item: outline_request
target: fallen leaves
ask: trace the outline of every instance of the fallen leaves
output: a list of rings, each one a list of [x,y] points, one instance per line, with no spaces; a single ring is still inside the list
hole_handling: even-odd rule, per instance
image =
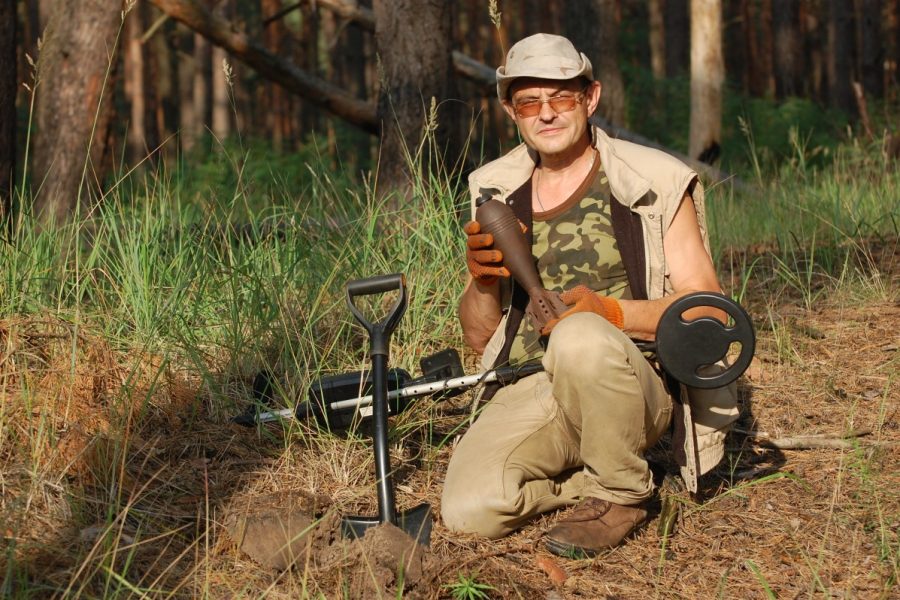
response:
[[[536,564],[549,578],[554,584],[562,585],[568,578],[568,575],[564,569],[560,567],[556,560],[551,557],[542,555],[537,557]]]

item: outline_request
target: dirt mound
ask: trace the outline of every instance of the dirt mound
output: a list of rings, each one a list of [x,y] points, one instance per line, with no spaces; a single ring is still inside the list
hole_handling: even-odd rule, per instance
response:
[[[333,512],[324,510],[330,505],[330,499],[319,496],[313,496],[299,492],[283,492],[265,497],[255,496],[252,505],[246,503],[227,512],[224,525],[229,537],[241,551],[263,566],[281,571],[292,566],[318,562],[318,557],[332,541],[339,522]]]
[[[369,529],[361,539],[336,541],[322,554],[317,571],[323,578],[318,580],[321,586],[335,590],[347,590],[350,598],[365,598],[398,597],[402,593],[403,597],[413,598],[423,596],[426,591],[419,588],[428,584],[437,564],[431,552],[396,526],[387,523]]]
[[[429,550],[397,527],[388,523],[371,527],[360,539],[343,539],[340,532],[341,520],[330,499],[296,490],[253,496],[226,510],[224,527],[229,539],[239,551],[263,567],[276,571],[312,569],[311,580],[320,591],[327,593],[341,591],[353,598],[397,597],[401,593],[407,597],[419,587],[431,581],[436,564]]]

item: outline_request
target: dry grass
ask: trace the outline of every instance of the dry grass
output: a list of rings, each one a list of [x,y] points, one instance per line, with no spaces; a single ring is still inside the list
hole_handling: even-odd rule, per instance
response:
[[[335,543],[327,561],[310,560],[283,574],[262,570],[240,553],[224,532],[225,515],[292,494],[327,498],[325,515],[376,513],[371,450],[365,436],[326,436],[297,425],[254,431],[215,421],[207,409],[218,400],[211,390],[157,358],[114,348],[107,341],[50,316],[0,321],[0,474],[4,593],[14,597],[80,596],[101,597],[354,597],[368,586],[347,587],[350,573],[375,573],[375,566]],[[707,478],[701,503],[687,502],[676,534],[665,540],[657,534],[655,520],[622,547],[591,561],[559,561],[569,578],[554,585],[536,561],[546,555],[539,539],[555,518],[550,514],[503,540],[493,542],[451,534],[437,521],[425,574],[406,597],[447,597],[460,572],[492,587],[491,597],[610,598],[895,597],[900,587],[900,436],[898,264],[895,239],[872,254],[881,275],[874,292],[850,284],[820,295],[808,310],[802,297],[782,286],[776,289],[760,265],[744,297],[757,322],[760,338],[757,356],[742,384],[741,430],[764,432],[773,437],[869,431],[848,449],[780,450],[740,434],[731,434],[728,458]],[[423,406],[402,418],[403,439],[394,449],[398,501],[403,509],[428,500],[439,513],[441,482],[451,449],[437,444],[466,417],[466,396],[440,407]],[[400,583],[379,580],[380,590],[393,597]]]

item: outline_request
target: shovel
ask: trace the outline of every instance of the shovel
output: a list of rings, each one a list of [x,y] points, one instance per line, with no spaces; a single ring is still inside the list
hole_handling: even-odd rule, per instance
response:
[[[342,520],[342,535],[346,538],[361,538],[369,528],[385,523],[390,523],[400,528],[423,546],[429,546],[432,525],[430,504],[424,503],[408,511],[397,513],[388,444],[388,361],[390,338],[407,307],[405,277],[401,274],[390,274],[349,282],[346,289],[349,308],[357,320],[369,332],[372,369],[373,438],[378,504],[378,516],[345,516]],[[399,292],[398,298],[384,319],[376,323],[369,321],[356,306],[355,300],[359,297],[395,291]]]

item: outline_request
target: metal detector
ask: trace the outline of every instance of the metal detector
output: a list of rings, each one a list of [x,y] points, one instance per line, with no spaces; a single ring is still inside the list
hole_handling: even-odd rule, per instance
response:
[[[745,310],[733,300],[721,294],[709,292],[698,292],[684,296],[675,302],[664,312],[658,325],[656,342],[634,340],[641,352],[654,353],[662,369],[677,381],[691,387],[707,389],[726,386],[739,377],[748,367],[755,351],[755,335],[751,318]],[[410,407],[412,398],[430,395],[447,397],[478,385],[493,383],[509,385],[524,377],[544,370],[539,359],[466,376],[457,352],[451,348],[421,360],[422,376],[413,380],[405,370],[391,369],[388,373],[388,412],[393,415]],[[310,387],[308,401],[298,404],[296,408],[257,412],[255,405],[247,412],[234,418],[234,422],[247,426],[286,419],[306,420],[311,417],[327,429],[348,427],[354,419],[371,417],[373,412],[372,372],[356,372],[326,377],[315,382]],[[705,317],[689,320],[683,316],[687,310],[705,306],[719,308],[728,315],[732,324],[724,324],[716,319]],[[726,357],[733,343],[741,347],[734,362],[710,374],[706,367],[717,363]]]

